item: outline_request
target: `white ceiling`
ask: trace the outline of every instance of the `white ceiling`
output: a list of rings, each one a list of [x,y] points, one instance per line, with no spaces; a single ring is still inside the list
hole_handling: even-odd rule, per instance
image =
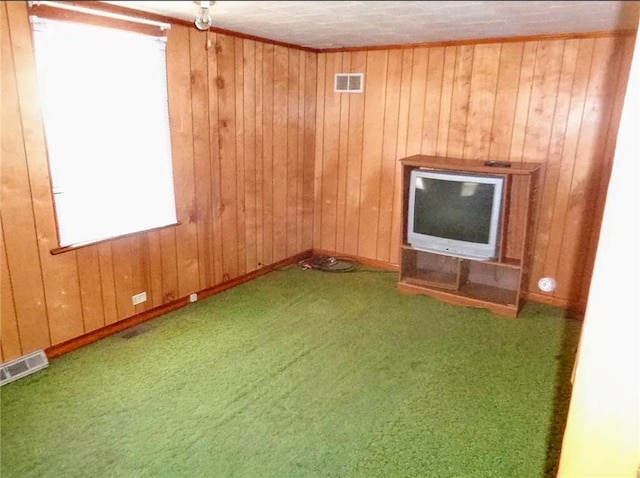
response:
[[[640,2],[632,1],[347,1],[229,1],[219,0],[210,8],[215,27],[291,44],[319,49],[330,48],[388,45],[520,36],[605,31],[637,28]],[[199,8],[199,1],[114,1],[110,3],[192,22]]]

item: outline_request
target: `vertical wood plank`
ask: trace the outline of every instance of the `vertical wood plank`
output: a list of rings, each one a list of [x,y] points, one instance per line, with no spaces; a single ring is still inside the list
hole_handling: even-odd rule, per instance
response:
[[[178,297],[184,297],[199,289],[199,274],[194,167],[191,98],[191,75],[189,35],[189,28],[177,24],[169,30],[167,48],[167,74],[169,87],[169,107],[173,164],[177,214],[180,225],[175,228],[178,271]]]
[[[132,301],[133,294],[139,292],[135,291],[133,285],[132,254],[131,241],[129,237],[125,237],[111,241],[112,247],[113,267],[117,309],[119,321],[135,314],[135,308]]]
[[[454,82],[456,57],[457,53],[457,47],[451,46],[445,47],[444,56],[444,65],[442,85],[440,101],[440,109],[436,148],[436,154],[440,156],[447,156],[447,149],[449,133],[449,126],[451,119],[452,98]]]
[[[105,326],[117,322],[118,318],[116,290],[113,265],[112,248],[111,243],[107,242],[98,245],[99,274],[99,278],[101,286],[104,318]]]
[[[134,306],[135,315],[148,310],[152,307],[151,274],[151,267],[149,263],[149,243],[147,233],[141,233],[135,235],[130,238],[131,257],[132,267],[132,289],[134,294],[145,292],[148,300]]]
[[[208,33],[211,46],[207,51],[207,62],[208,94],[209,99],[208,110],[209,145],[211,174],[210,178],[211,184],[211,204],[212,218],[210,235],[213,239],[214,284],[219,284],[224,280],[223,273],[224,254],[222,237],[223,233],[222,219],[223,207],[221,189],[221,167],[220,146],[219,127],[220,121],[218,95],[219,88],[223,85],[218,77],[218,54],[221,47],[216,34]]]
[[[429,48],[429,56],[426,83],[423,123],[421,154],[431,155],[435,155],[436,151],[438,135],[438,126],[440,114],[440,100],[442,93],[442,89],[444,65],[444,47]]]
[[[305,99],[306,67],[307,55],[303,52],[299,52],[298,91],[298,120],[297,159],[296,157],[297,169],[296,198],[297,207],[296,210],[296,236],[297,238],[295,251],[296,253],[304,250],[303,244],[304,242],[304,220],[305,208],[304,201],[305,175],[304,171],[305,139]],[[310,186],[314,183],[311,181]]]
[[[388,60],[388,51],[367,51],[367,87],[365,91],[365,99],[363,145],[362,182],[360,197],[361,208],[359,228],[361,232],[358,243],[358,255],[368,258],[375,258],[377,246],[377,238],[375,234],[371,234],[370,231],[377,231],[379,220],[379,202],[384,123],[384,114]]]
[[[208,64],[208,52],[206,48],[206,40],[209,32],[202,32],[195,29],[190,29],[189,50],[191,74],[191,103],[193,138],[193,151],[195,183],[194,187],[197,246],[198,253],[199,289],[211,287],[216,283],[215,278],[213,226],[212,195],[212,186],[211,182],[212,172],[210,142]]]
[[[365,124],[364,120],[365,102],[366,93],[372,86],[367,78],[365,82],[365,94],[355,94],[349,95],[349,134],[347,150],[347,188],[345,212],[345,225],[344,250],[347,255],[358,255],[358,249],[360,230],[360,214],[361,208],[360,193],[362,186],[363,145]],[[351,70],[357,72],[366,72],[368,67],[367,62],[368,57],[367,52],[361,51],[351,53]]]
[[[504,43],[501,47],[497,86],[489,149],[489,159],[508,162],[511,158],[511,142],[518,91],[518,87],[524,48],[524,43]]]
[[[346,229],[345,217],[347,186],[348,146],[349,129],[348,125],[349,119],[349,98],[352,94],[339,94],[340,103],[339,130],[339,135],[337,148],[338,154],[338,163],[336,195],[336,238],[333,250],[339,251],[344,249],[344,244]],[[342,65],[339,69],[341,73],[351,73],[351,54],[345,52],[342,56]]]
[[[85,334],[105,326],[102,285],[100,281],[95,279],[100,278],[100,270],[99,253],[97,245],[83,248],[77,250],[78,272],[79,277]]]
[[[256,261],[257,265],[261,267],[265,264],[264,253],[264,206],[263,202],[264,188],[263,163],[264,159],[263,128],[264,121],[263,116],[263,66],[264,62],[263,55],[263,44],[256,41],[255,48],[255,80],[254,84],[255,106],[255,116],[254,120],[255,134],[255,195]]]
[[[262,128],[263,134],[263,245],[263,256],[265,265],[274,263],[273,254],[273,239],[274,227],[273,214],[274,204],[273,200],[274,180],[273,168],[274,152],[274,46],[266,43],[263,47],[263,124]]]
[[[461,158],[464,154],[464,139],[468,122],[469,101],[471,78],[473,68],[475,45],[464,45],[456,48],[456,57],[453,88],[452,92],[450,122],[449,127],[447,147],[447,156],[455,158]]]
[[[255,86],[256,80],[256,42],[251,40],[243,40],[243,62],[244,78],[243,87],[244,109],[243,113],[244,117],[244,178],[243,187],[244,191],[245,229],[245,271],[250,272],[257,269],[258,265],[257,254],[257,214],[256,197],[257,193],[256,170],[256,124],[255,120],[256,114],[256,90]]]
[[[300,127],[299,120],[299,88],[300,52],[289,48],[288,53],[287,101],[286,122],[287,127],[286,158],[287,169],[286,196],[286,257],[290,257],[296,253],[298,239],[297,232],[298,204],[297,200],[298,186],[298,135]]]
[[[528,115],[530,108],[531,93],[533,85],[533,78],[537,54],[538,42],[526,42],[524,45],[516,103],[516,109],[513,122],[510,151],[510,157],[512,161],[519,162],[529,160],[523,157],[524,143],[528,120]]]
[[[218,71],[216,80],[218,91],[218,140],[220,164],[220,181],[223,263],[223,282],[238,276],[238,249],[239,239],[237,209],[236,119],[235,84],[235,43],[233,38],[225,35],[218,35],[216,46]]]
[[[160,235],[158,231],[151,231],[146,233],[147,241],[147,249],[149,269],[149,289],[150,297],[149,299],[151,306],[156,307],[164,304],[163,289],[163,277],[162,256],[162,252]]]
[[[317,77],[316,116],[314,178],[314,207],[313,212],[314,216],[313,227],[313,243],[314,247],[322,247],[322,221],[323,201],[322,196],[323,180],[323,169],[325,149],[324,146],[324,122],[326,91],[327,60],[328,54],[319,54],[317,61]]]
[[[564,40],[541,42],[537,50],[531,95],[529,107],[527,127],[525,133],[523,153],[523,158],[528,161],[546,162],[549,148],[552,121],[555,113],[558,86],[560,78],[565,41]]]
[[[288,181],[288,159],[287,155],[288,137],[287,123],[288,99],[288,83],[289,61],[287,49],[276,45],[274,49],[274,66],[273,149],[273,209],[272,213],[273,221],[273,261],[276,262],[283,259],[287,256],[287,203]]]
[[[175,300],[179,298],[178,279],[178,270],[175,228],[167,228],[159,231],[161,261],[162,293],[162,304]],[[115,256],[114,258],[114,272],[115,270]],[[112,251],[114,255],[116,251]]]
[[[464,158],[483,160],[489,159],[489,153],[494,114],[495,101],[502,44],[475,45],[473,64],[468,104],[469,108],[464,138],[463,153]]]
[[[314,227],[315,163],[315,151],[316,145],[315,141],[316,127],[316,99],[317,65],[319,61],[319,55],[309,52],[305,52],[306,61],[305,76],[304,109],[304,123],[303,194],[303,234],[302,251],[313,248]]]
[[[410,95],[411,95],[407,138],[407,155],[420,154],[422,146],[423,135],[426,134],[423,127],[427,81],[427,75],[429,60],[429,49],[425,47],[413,49],[413,66],[411,74],[411,78]]]
[[[244,57],[243,59],[244,39],[235,36],[233,40],[235,44],[234,50],[235,56],[234,60],[235,86],[235,120],[236,170],[236,205],[235,205],[237,225],[237,251],[238,265],[237,274],[242,275],[246,273],[246,249],[245,184],[245,142],[247,139],[247,131],[244,125],[244,104],[245,98],[243,94],[244,88]]]
[[[392,228],[393,199],[397,159],[396,155],[398,139],[399,113],[403,66],[403,56],[401,50],[391,50],[389,54],[386,75],[386,93],[384,109],[385,118],[383,128],[382,160],[381,165],[378,207],[378,220],[377,239],[375,259],[389,263],[389,256]]]

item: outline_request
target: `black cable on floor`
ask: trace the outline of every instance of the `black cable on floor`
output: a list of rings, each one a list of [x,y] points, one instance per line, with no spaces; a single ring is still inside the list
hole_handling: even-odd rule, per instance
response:
[[[297,264],[304,269],[317,269],[326,272],[340,273],[347,272],[354,272],[359,270],[361,266],[360,263],[352,259],[342,257],[326,256],[314,256],[301,261]]]

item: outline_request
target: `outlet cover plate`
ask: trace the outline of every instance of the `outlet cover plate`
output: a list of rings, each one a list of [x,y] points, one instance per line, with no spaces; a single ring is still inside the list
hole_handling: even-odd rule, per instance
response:
[[[147,298],[146,292],[141,292],[143,293],[136,294],[132,296],[132,299],[133,305],[137,305],[141,303],[146,302]]]

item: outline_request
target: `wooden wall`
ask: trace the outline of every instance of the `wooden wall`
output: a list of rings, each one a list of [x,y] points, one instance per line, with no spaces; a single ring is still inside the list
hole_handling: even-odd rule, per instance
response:
[[[562,306],[582,308],[586,301],[633,45],[633,37],[602,37],[323,53],[318,55],[318,75],[314,231],[315,248],[398,264],[400,233],[400,179],[398,159],[415,153],[486,160],[537,161],[544,164],[541,184],[529,298]],[[337,72],[365,72],[364,94],[334,94],[333,79]],[[538,291],[536,283],[544,275],[557,278],[557,292],[546,296]]]
[[[57,244],[44,137],[40,115],[31,39],[25,2],[3,2],[0,6],[1,24],[2,97],[1,230],[1,362],[7,361],[32,351],[60,343],[160,305],[223,282],[312,248],[313,171],[316,88],[316,54],[229,36],[211,34],[212,47],[207,52],[204,32],[175,24],[169,33],[168,60],[170,116],[179,226],[118,239],[56,255],[49,254]],[[133,307],[131,295],[146,290],[149,301]]]

